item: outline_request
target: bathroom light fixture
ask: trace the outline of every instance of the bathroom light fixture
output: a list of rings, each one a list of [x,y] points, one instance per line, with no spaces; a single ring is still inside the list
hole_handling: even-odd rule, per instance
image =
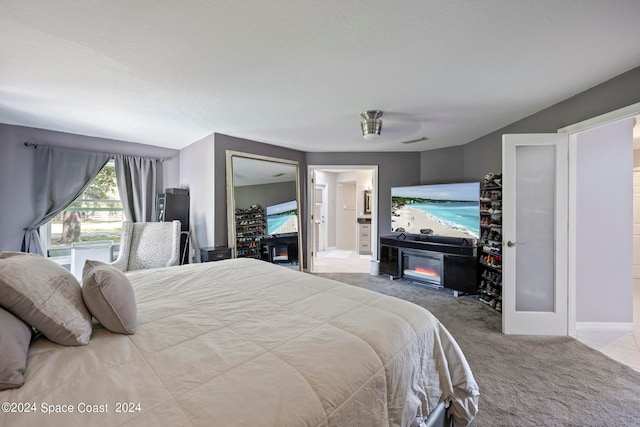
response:
[[[378,138],[380,135],[383,121],[379,119],[383,113],[379,110],[368,110],[361,113],[362,120],[361,125],[363,136],[365,140],[372,140]]]

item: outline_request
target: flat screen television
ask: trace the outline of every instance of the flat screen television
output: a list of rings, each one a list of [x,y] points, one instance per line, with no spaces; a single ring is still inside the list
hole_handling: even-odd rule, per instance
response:
[[[267,223],[267,234],[270,235],[298,232],[297,209],[297,202],[295,200],[285,202],[268,206],[266,207]]]
[[[397,187],[391,187],[392,206],[391,211],[391,221],[392,231],[413,234],[479,239],[480,233],[480,183],[475,181],[470,183],[439,184]]]

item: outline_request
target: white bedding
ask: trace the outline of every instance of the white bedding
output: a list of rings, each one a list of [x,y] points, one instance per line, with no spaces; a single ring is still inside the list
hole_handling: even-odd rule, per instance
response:
[[[459,425],[467,425],[477,412],[478,389],[467,363],[456,342],[434,316],[416,304],[253,259],[238,259],[127,273],[135,289],[138,311],[138,327],[135,335],[118,335],[96,326],[88,346],[64,347],[41,338],[31,343],[24,386],[0,392],[0,402],[14,402],[13,408],[31,413],[0,412],[0,426],[73,425],[190,426],[409,426],[417,414],[427,414],[444,398],[452,399],[450,410]],[[71,412],[44,413],[49,410]]]

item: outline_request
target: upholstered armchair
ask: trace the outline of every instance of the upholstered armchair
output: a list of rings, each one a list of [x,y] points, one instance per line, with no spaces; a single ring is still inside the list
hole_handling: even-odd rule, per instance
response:
[[[118,258],[111,264],[122,271],[127,271],[153,268],[166,267],[179,264],[180,256],[180,244],[181,226],[180,221],[176,220],[170,222],[123,222],[120,247]]]

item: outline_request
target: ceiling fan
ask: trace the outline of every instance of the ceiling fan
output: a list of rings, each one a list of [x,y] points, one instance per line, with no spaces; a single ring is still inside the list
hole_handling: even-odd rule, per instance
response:
[[[384,113],[380,110],[367,110],[361,113],[361,127],[364,139],[369,141],[379,138],[381,132],[383,121],[380,119]],[[426,141],[430,138],[424,136],[423,137],[415,139],[399,142],[403,144],[408,144]]]

